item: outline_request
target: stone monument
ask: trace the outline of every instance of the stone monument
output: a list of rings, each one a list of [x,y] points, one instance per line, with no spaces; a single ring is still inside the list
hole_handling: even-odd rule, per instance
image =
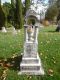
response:
[[[38,48],[38,39],[37,41],[38,33],[38,26],[34,26],[34,28],[31,27],[33,26],[28,25],[24,25],[25,30],[24,28],[25,32],[25,36],[24,49],[24,53],[22,57],[22,62],[20,64],[20,70],[19,74],[23,74],[32,75],[44,75],[44,71],[42,67],[40,57],[39,59]]]
[[[33,25],[29,24],[31,25],[24,25],[24,32],[25,36],[24,47],[24,51],[22,57],[22,62],[20,64],[20,70],[19,74],[33,75],[44,75],[44,71],[42,67],[41,61],[39,57],[38,50],[38,38],[37,40],[38,36],[38,30],[39,30],[37,25]],[[35,18],[35,17],[34,16],[34,18]]]

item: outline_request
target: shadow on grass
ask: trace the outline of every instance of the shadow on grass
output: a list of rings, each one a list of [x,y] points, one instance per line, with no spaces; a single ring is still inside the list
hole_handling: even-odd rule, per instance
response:
[[[18,71],[16,70],[20,70],[20,64],[22,60],[22,56],[23,55],[12,58],[8,58],[6,59],[0,58],[0,66],[6,68],[14,70]]]

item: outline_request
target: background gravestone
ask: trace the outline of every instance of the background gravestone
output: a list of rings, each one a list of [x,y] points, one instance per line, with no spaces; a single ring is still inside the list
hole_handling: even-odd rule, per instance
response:
[[[2,32],[4,33],[8,32],[7,31],[5,27],[2,27]]]

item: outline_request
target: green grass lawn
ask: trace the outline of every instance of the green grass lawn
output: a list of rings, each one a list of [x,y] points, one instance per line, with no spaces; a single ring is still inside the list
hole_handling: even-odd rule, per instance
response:
[[[5,33],[5,34],[0,32],[0,80],[4,80],[5,77],[5,80],[60,80],[60,33],[56,32],[55,31],[55,27],[49,26],[51,27],[46,27],[42,29],[40,29],[38,39],[39,44],[38,45],[38,50],[40,57],[42,61],[43,69],[44,67],[45,75],[43,76],[32,76],[20,75],[19,77],[18,73],[19,69],[19,65],[21,58],[21,56],[20,56],[23,51],[24,38],[24,34],[22,29],[21,32],[16,35],[13,35],[12,32]]]

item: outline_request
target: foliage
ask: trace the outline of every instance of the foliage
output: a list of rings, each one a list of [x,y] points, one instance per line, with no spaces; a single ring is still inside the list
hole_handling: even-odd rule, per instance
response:
[[[23,27],[23,22],[22,9],[22,5],[21,0],[16,0],[16,8],[15,12],[16,10],[15,15],[15,19],[16,25],[15,23],[15,28],[20,29]]]
[[[1,0],[0,1],[0,7],[1,5]]]
[[[21,5],[23,5],[19,3],[21,2],[16,1],[15,3],[15,0],[11,0],[11,4],[6,2],[6,3],[3,4],[3,9],[5,16],[6,19],[5,20],[6,26],[8,26],[8,23],[12,24],[16,29],[19,28],[23,27],[22,26],[22,18],[20,17],[18,17],[22,15],[22,10],[21,10],[22,8],[24,12],[24,7],[23,9]],[[17,4],[17,5],[16,6],[16,4]],[[19,5],[18,6],[18,4],[19,4]],[[21,8],[20,9],[20,7],[21,7]],[[21,25],[20,26],[20,24],[21,24]]]
[[[9,10],[11,9],[11,4],[6,2],[4,3],[3,4],[3,9],[6,16],[10,15],[9,14]]]
[[[57,17],[57,21],[60,20],[60,0],[57,0],[57,3],[56,4],[58,8],[59,12]]]
[[[53,6],[50,6],[47,10],[45,17],[45,19],[50,20],[48,21],[53,21],[55,17],[56,17],[58,13],[58,9],[56,5],[51,5]]]
[[[25,7],[22,2],[22,15],[25,16]]]
[[[48,0],[49,6],[51,6],[55,4],[57,0]]]
[[[60,0],[49,0],[49,5],[51,6],[52,5],[56,5],[58,9],[57,20],[57,22],[60,18]]]
[[[15,6],[15,0],[11,0],[11,5],[13,9]]]
[[[25,14],[28,9],[29,9],[30,5],[30,0],[25,0]]]
[[[5,2],[2,7],[3,7],[3,9],[5,16],[5,27],[8,27],[8,21],[9,23],[8,17],[10,13],[11,5],[10,3]]]
[[[15,0],[11,0],[11,6],[8,17],[8,21],[14,26],[14,22],[15,16],[15,6],[16,8],[14,1]]]
[[[0,31],[4,25],[5,27],[5,15],[2,9],[1,4],[0,7]]]
[[[60,0],[57,0],[56,4],[57,4],[58,9],[60,10]]]

